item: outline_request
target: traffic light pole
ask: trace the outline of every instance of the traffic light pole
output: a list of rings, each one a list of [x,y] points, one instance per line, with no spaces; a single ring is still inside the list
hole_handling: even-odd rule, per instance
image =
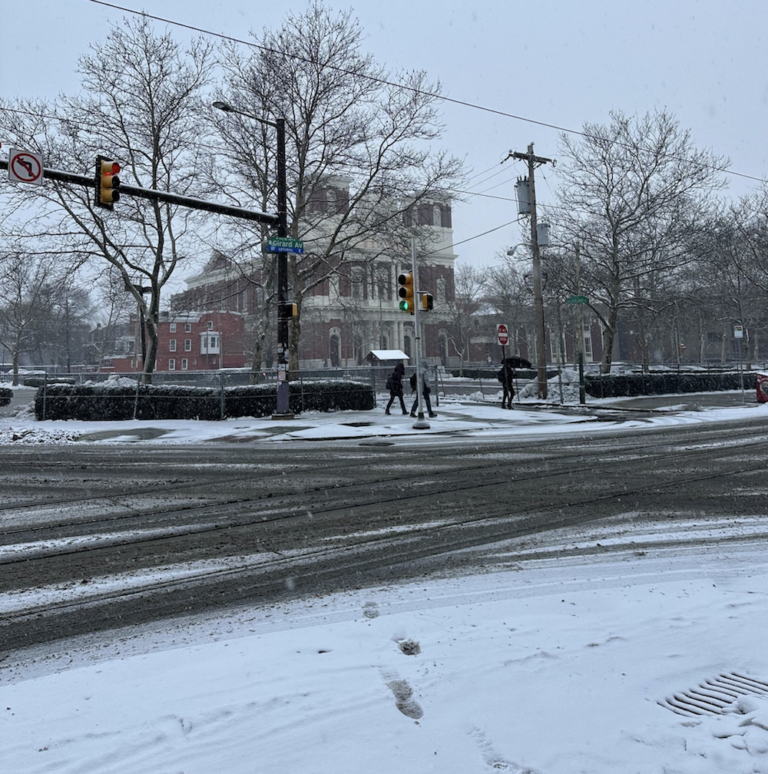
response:
[[[288,380],[289,323],[291,316],[287,300],[288,294],[288,260],[286,252],[278,252],[277,257],[277,337],[278,373],[276,408],[273,418],[293,418],[290,409],[290,394]],[[287,211],[286,135],[285,130],[285,118],[278,118],[273,122],[235,108],[223,101],[214,101],[211,106],[221,111],[235,113],[272,127],[276,129],[277,197],[277,237],[288,238]]]
[[[278,314],[278,373],[276,411],[272,418],[293,418],[290,409],[290,392],[288,378],[289,324],[290,316],[288,312],[288,254],[280,251],[277,255]],[[288,236],[287,217],[287,193],[285,131],[285,120],[280,118],[275,121],[277,148],[277,194],[278,218],[277,235],[284,238]]]
[[[424,407],[422,377],[421,376],[419,310],[421,294],[418,290],[418,274],[416,256],[415,238],[411,238],[411,250],[414,296],[413,312],[414,318],[414,345],[416,364],[417,388],[418,413],[416,422],[412,425],[414,429],[430,429],[430,424],[424,419]]]

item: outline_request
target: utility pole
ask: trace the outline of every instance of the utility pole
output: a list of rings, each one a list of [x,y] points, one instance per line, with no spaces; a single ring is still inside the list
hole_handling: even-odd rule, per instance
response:
[[[545,350],[545,334],[543,308],[542,277],[537,229],[537,218],[534,173],[536,167],[548,163],[556,163],[551,159],[535,156],[533,152],[534,146],[532,142],[525,153],[510,151],[507,159],[512,158],[526,161],[528,165],[528,173],[530,212],[531,239],[533,268],[535,328],[536,332],[537,388],[538,398],[544,401],[547,397],[546,359]]]
[[[578,335],[577,339],[578,347],[579,396],[579,401],[580,405],[585,405],[586,401],[584,374],[584,333],[583,310],[583,304],[578,304]],[[581,269],[580,246],[577,242],[575,250],[576,254],[576,291],[578,296],[581,296]]]

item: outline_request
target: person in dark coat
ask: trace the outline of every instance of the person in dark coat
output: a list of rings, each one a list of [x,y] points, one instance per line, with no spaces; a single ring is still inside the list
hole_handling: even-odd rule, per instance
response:
[[[404,402],[403,383],[403,378],[405,370],[403,363],[398,363],[395,367],[390,379],[391,379],[390,398],[385,411],[386,415],[390,415],[390,409],[396,397],[399,399],[403,415],[408,413]]]
[[[508,408],[512,410],[512,400],[514,396],[513,382],[514,376],[514,367],[506,361],[502,366],[497,375],[497,379],[501,383],[503,388],[502,409]]]
[[[497,374],[497,378],[503,388],[502,408],[512,409],[512,400],[514,396],[513,382],[515,377],[515,368],[531,368],[531,363],[524,358],[517,356],[508,356],[502,362],[502,367]]]

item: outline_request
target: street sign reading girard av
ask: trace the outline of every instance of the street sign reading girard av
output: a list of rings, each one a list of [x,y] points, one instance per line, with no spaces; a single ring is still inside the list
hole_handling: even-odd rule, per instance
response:
[[[285,237],[271,237],[263,245],[263,252],[280,253],[287,253],[304,254],[304,244],[302,240]]]

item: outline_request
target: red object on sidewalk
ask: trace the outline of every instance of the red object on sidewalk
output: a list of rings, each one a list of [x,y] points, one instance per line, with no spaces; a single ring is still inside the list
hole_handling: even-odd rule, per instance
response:
[[[757,402],[764,403],[768,402],[768,373],[762,373],[758,372],[756,375],[756,392]]]

